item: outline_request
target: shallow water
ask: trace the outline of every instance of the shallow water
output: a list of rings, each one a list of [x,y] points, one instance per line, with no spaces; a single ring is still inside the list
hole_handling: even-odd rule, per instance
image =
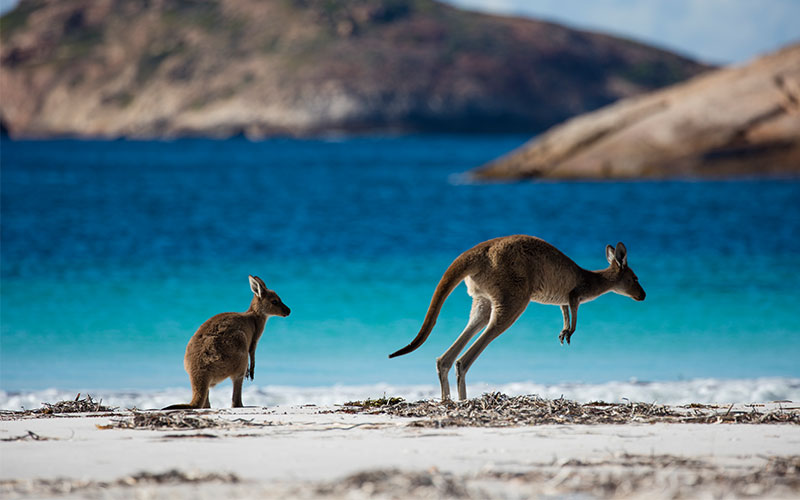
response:
[[[408,343],[417,332],[436,284],[445,268],[460,252],[485,239],[516,232],[537,235],[553,243],[582,266],[593,269],[605,267],[604,245],[623,241],[648,296],[643,304],[610,294],[582,307],[571,347],[557,344],[562,319],[558,307],[532,304],[516,324],[488,347],[470,371],[468,384],[486,383],[489,389],[519,382],[546,384],[742,379],[781,378],[789,388],[800,375],[800,320],[794,310],[800,298],[800,180],[714,182],[627,182],[468,184],[457,175],[524,142],[521,136],[417,136],[318,140],[128,142],[56,141],[2,143],[0,389],[9,393],[32,391],[156,391],[189,386],[181,363],[186,342],[201,322],[217,312],[245,310],[251,297],[246,274],[258,274],[293,309],[290,318],[271,318],[258,348],[256,378],[249,390],[273,386],[302,388],[339,386],[402,387],[436,384],[434,362],[465,325],[470,303],[462,284],[449,299],[428,342],[412,354],[391,360],[386,355]],[[228,400],[229,386],[218,390]]]

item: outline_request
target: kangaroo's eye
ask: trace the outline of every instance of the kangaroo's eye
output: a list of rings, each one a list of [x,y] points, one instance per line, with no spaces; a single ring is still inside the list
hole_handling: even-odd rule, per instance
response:
[[[278,305],[278,301],[276,299],[272,299],[271,302],[274,305]]]

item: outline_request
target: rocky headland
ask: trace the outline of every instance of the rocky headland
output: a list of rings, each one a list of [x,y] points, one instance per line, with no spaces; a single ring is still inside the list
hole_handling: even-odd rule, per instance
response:
[[[510,180],[530,178],[570,179],[762,176],[800,175],[800,43],[742,65],[717,70],[647,95],[628,98],[596,111],[569,120],[538,136],[509,154],[475,170],[471,175],[477,179]]]

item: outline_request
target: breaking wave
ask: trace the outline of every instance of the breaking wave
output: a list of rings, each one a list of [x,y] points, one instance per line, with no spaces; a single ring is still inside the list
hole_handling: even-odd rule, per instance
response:
[[[504,384],[473,383],[468,386],[470,396],[474,397],[486,392],[501,392],[511,396],[535,394],[549,399],[562,397],[584,403],[592,401],[619,402],[632,401],[676,405],[692,403],[716,404],[735,403],[759,403],[775,401],[800,401],[800,378],[758,378],[732,380],[712,379],[660,382],[621,381],[596,384],[569,383],[546,385],[527,382]],[[242,392],[245,405],[270,407],[312,404],[322,406],[342,404],[348,401],[386,396],[398,396],[410,401],[439,398],[439,388],[432,385],[406,385],[375,384],[371,385],[337,385],[324,387],[268,386],[249,386]],[[103,404],[123,408],[153,409],[190,400],[189,388],[173,388],[156,391],[86,391],[96,401],[102,400]],[[76,398],[76,393],[57,389],[36,391],[0,391],[0,410],[38,409],[43,402],[52,403]],[[230,406],[230,384],[224,384],[211,390],[211,405],[218,408]]]

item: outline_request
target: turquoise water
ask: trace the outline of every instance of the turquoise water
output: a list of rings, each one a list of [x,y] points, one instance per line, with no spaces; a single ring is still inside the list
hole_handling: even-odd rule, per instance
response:
[[[386,355],[407,344],[417,332],[435,286],[445,268],[461,251],[494,236],[526,232],[547,239],[587,269],[605,268],[604,246],[622,241],[648,295],[644,303],[609,294],[581,307],[572,346],[558,345],[562,314],[557,307],[532,304],[516,324],[488,347],[470,371],[467,382],[503,385],[522,381],[541,384],[743,379],[800,377],[800,321],[795,309],[800,301],[800,180],[470,184],[457,175],[524,142],[519,136],[420,136],[321,140],[127,142],[58,141],[2,142],[2,245],[0,249],[0,390],[14,393],[52,388],[65,391],[149,391],[189,387],[181,362],[186,342],[200,323],[217,312],[245,310],[251,297],[246,275],[257,274],[293,309],[291,317],[270,319],[258,348],[255,386],[277,385],[295,387],[437,384],[433,360],[447,348],[466,323],[470,303],[462,284],[450,297],[429,340],[413,354],[390,360]]]

